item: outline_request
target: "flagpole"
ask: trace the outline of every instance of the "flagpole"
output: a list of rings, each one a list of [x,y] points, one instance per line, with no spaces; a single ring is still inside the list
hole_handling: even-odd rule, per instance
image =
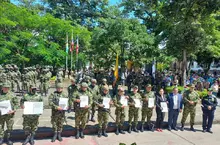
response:
[[[79,43],[78,40],[79,42],[78,37],[77,35],[77,39],[76,50],[76,68],[78,72],[78,53],[79,49],[78,51],[79,47]]]
[[[72,70],[72,64],[73,58],[72,60],[73,54],[73,47],[72,49],[73,45],[72,47],[73,43],[72,45],[73,42],[71,42],[71,72]],[[73,41],[73,31],[72,29],[72,34],[71,38],[72,40],[70,41]]]
[[[66,54],[67,52],[66,59],[66,73],[68,70],[68,34],[66,34]]]

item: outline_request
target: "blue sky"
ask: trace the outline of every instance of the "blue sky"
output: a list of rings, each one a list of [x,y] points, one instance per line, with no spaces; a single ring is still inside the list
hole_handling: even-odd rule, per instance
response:
[[[120,0],[109,0],[109,3],[112,5],[114,5],[118,2],[120,2]]]

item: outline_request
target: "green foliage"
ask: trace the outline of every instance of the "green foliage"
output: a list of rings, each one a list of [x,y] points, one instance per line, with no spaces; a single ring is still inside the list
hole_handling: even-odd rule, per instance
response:
[[[169,94],[170,93],[172,93],[174,86],[170,86],[172,87],[167,87],[165,88],[165,92]],[[182,86],[178,86],[178,90],[180,94],[181,93],[184,91],[184,87]]]

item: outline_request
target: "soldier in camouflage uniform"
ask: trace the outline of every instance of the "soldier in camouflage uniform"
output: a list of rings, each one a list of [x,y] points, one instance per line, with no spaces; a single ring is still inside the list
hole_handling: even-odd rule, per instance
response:
[[[25,91],[25,90],[29,91],[29,78],[30,80],[28,73],[27,68],[24,68],[24,73],[22,75],[22,90]]]
[[[127,106],[123,106],[120,101],[121,100],[121,96],[124,96],[125,92],[123,88],[119,88],[118,93],[114,98],[114,100],[113,98],[114,104],[116,108],[115,112],[116,118],[116,135],[119,135],[119,133],[124,134],[125,134],[124,129],[123,131],[123,126],[125,119],[125,107]],[[126,96],[127,99],[130,97]]]
[[[88,84],[84,82],[81,85],[81,87],[78,92],[74,93],[73,97],[70,101],[70,105],[72,103],[74,103],[75,107],[75,127],[77,131],[76,134],[75,138],[78,139],[79,137],[84,138],[84,136],[83,132],[86,126],[87,119],[89,111],[89,109],[91,106],[93,102],[92,98],[92,94],[87,90],[88,88]],[[80,97],[82,96],[88,96],[89,101],[87,106],[86,106],[82,108],[80,106],[80,100],[81,102]]]
[[[61,72],[63,71],[58,71],[57,75],[56,76],[55,85],[59,84],[57,83],[62,83],[63,81],[63,74]]]
[[[129,128],[128,132],[131,133],[132,125],[132,121],[134,118],[134,126],[133,130],[138,133],[139,131],[137,129],[139,114],[139,108],[135,107],[135,103],[134,99],[140,99],[138,100],[142,101],[142,97],[141,96],[138,92],[138,86],[134,86],[133,89],[133,91],[130,96],[129,99],[128,106],[129,104]]]
[[[0,96],[2,91],[2,86],[5,81],[6,79],[6,73],[5,75],[4,70],[2,66],[0,64]],[[4,79],[5,77],[5,80]]]
[[[97,101],[97,97],[100,91],[98,86],[95,84],[97,83],[96,79],[92,79],[91,81],[91,85],[89,85],[89,89],[92,95],[93,99],[93,100]],[[94,115],[95,117],[96,106],[97,105],[93,102],[91,110],[92,110],[91,117],[91,121],[94,122],[95,122]]]
[[[26,137],[27,135],[26,139],[22,145],[26,145],[28,142],[32,145],[34,145],[34,137],[38,128],[40,114],[38,115],[23,115],[23,129],[25,133]],[[24,102],[43,102],[43,101],[42,97],[38,94],[36,92],[37,88],[33,85],[30,85],[30,90],[29,88],[30,92],[28,94],[24,95],[25,96],[21,99],[20,104],[21,108],[24,109]]]
[[[18,108],[18,100],[16,96],[11,92],[9,91],[10,87],[11,87],[9,82],[7,82],[3,84],[2,89],[2,94],[0,96],[0,101],[3,101],[10,100],[11,105],[12,109],[13,110],[10,110],[7,114],[3,115],[2,116],[0,111],[0,145],[3,144],[4,139],[3,141],[4,135],[5,135],[7,140],[6,141],[8,145],[12,145],[13,143],[14,142],[10,141],[10,134],[13,128],[14,120],[14,115],[16,111]],[[5,122],[7,126],[7,130],[5,132],[4,130]]]
[[[41,95],[45,94],[46,97],[48,92],[49,86],[49,82],[50,78],[48,74],[47,75],[47,71],[45,68],[43,71],[43,74],[41,74],[40,79],[41,84],[40,85]]]
[[[184,106],[183,114],[181,122],[182,125],[181,130],[182,132],[184,129],[185,122],[188,116],[189,113],[190,115],[190,124],[191,126],[190,131],[191,129],[194,133],[195,131],[195,130],[193,126],[195,121],[196,111],[196,107],[197,103],[199,100],[199,94],[194,90],[195,86],[194,84],[190,85],[190,89],[185,91],[183,94]]]
[[[109,87],[107,83],[107,79],[103,78],[102,81],[102,82],[99,86],[99,90],[101,91],[103,87],[104,86]]]
[[[76,80],[72,78],[71,80],[71,84],[67,89],[68,93],[68,97],[70,101],[73,97],[73,94],[77,92],[78,90],[78,86],[76,84]],[[70,109],[74,107],[74,104],[70,102],[69,101],[70,104],[69,105]],[[75,107],[74,110],[75,112]]]
[[[109,94],[109,88],[107,86],[103,86],[102,91],[97,97],[95,101],[95,102],[98,107],[98,127],[99,125],[98,137],[101,137],[102,133],[104,135],[102,136],[108,137],[107,133],[106,132],[108,122],[109,118],[109,113],[107,112],[110,112],[110,108],[104,108],[106,107],[103,104],[103,98],[111,98],[111,96]],[[113,101],[111,99],[109,103],[110,105],[111,108],[111,105],[113,105]]]
[[[65,120],[65,110],[64,110],[59,106],[59,102],[60,98],[68,98],[68,96],[63,93],[63,87],[61,83],[56,85],[56,91],[49,96],[49,105],[50,105],[52,109],[51,122],[54,133],[54,135],[52,139],[52,142],[55,142],[57,138],[60,141],[62,141],[61,133],[63,129],[63,125]]]
[[[151,128],[151,118],[153,114],[153,109],[156,107],[149,108],[148,106],[148,102],[149,98],[154,98],[155,102],[156,101],[154,92],[150,91],[152,90],[152,86],[149,84],[147,84],[146,88],[146,92],[142,97],[143,104],[142,109],[142,117],[141,121],[142,123],[141,128],[141,132],[145,131],[144,130],[144,126],[146,117],[147,117],[147,121],[148,129],[152,131],[154,131],[154,127],[152,126]]]
[[[16,76],[14,82],[15,80],[15,83],[17,87],[17,91],[20,91],[21,90],[20,86],[21,74],[17,66],[14,66],[14,71]]]

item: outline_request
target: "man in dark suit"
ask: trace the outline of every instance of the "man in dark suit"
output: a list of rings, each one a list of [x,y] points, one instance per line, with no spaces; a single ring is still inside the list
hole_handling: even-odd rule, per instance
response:
[[[182,112],[183,102],[182,95],[178,93],[178,88],[176,87],[173,88],[173,93],[170,94],[167,100],[168,102],[168,106],[169,110],[168,115],[168,130],[171,131],[171,127],[173,127],[174,130],[178,131],[178,129],[176,127],[178,116],[180,111],[181,112]]]

